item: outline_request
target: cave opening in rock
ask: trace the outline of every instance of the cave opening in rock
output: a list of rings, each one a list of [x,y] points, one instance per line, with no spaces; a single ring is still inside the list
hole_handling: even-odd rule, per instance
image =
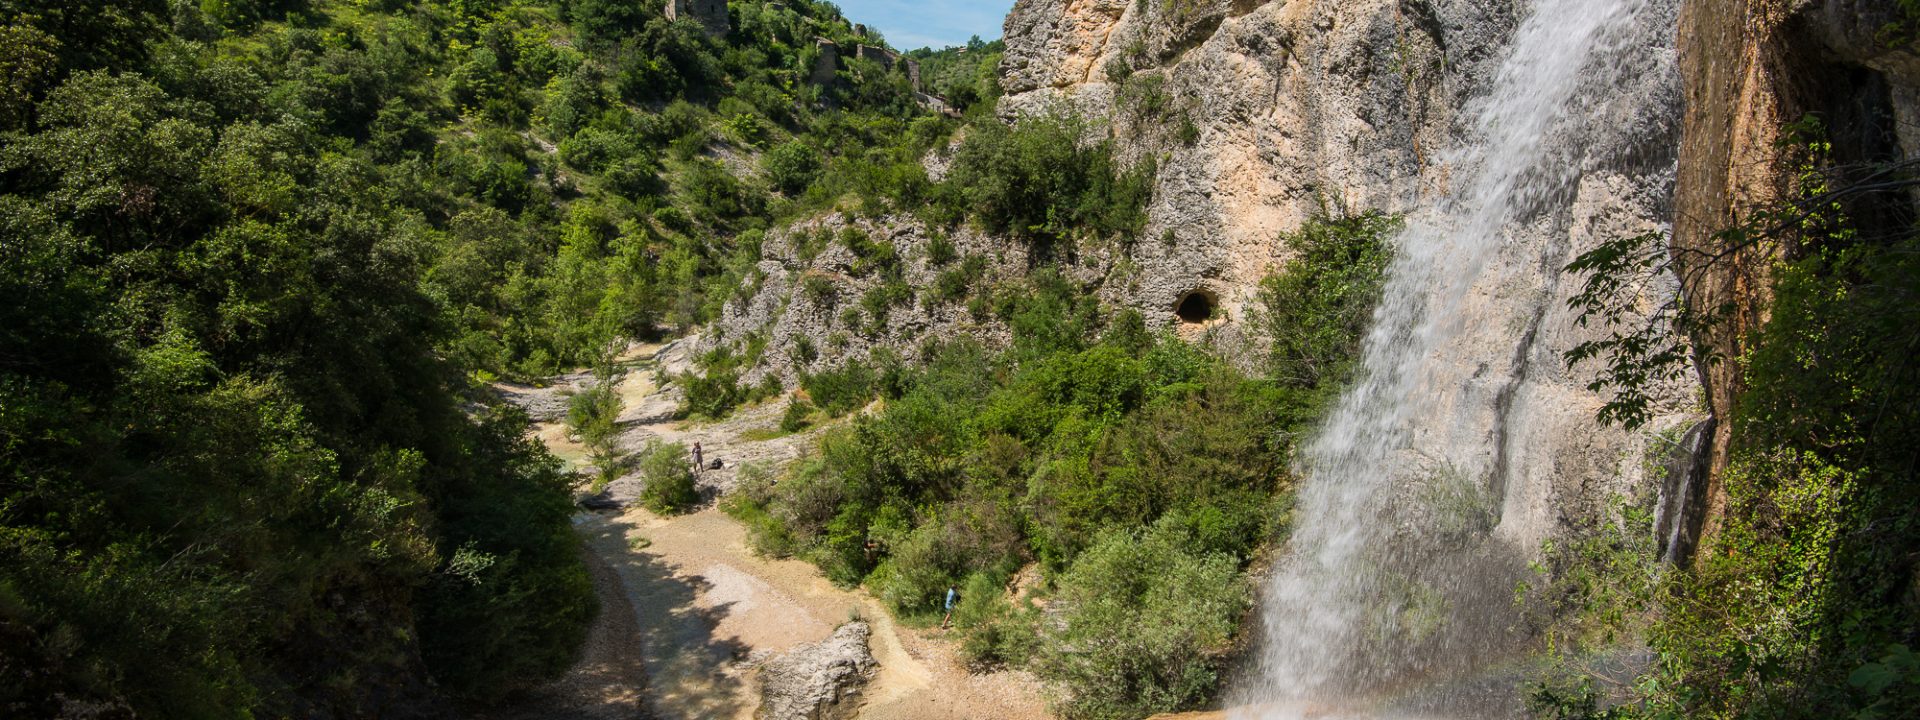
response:
[[[1183,296],[1175,308],[1175,314],[1182,323],[1197,324],[1207,322],[1213,318],[1215,302],[1211,295],[1203,291],[1192,291]]]

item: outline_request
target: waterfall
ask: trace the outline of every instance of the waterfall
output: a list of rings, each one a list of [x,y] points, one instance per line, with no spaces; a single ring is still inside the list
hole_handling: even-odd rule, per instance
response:
[[[1229,698],[1233,717],[1497,717],[1517,712],[1510,670],[1500,666],[1525,643],[1513,620],[1513,583],[1525,573],[1526,549],[1501,537],[1504,510],[1513,505],[1505,440],[1513,389],[1525,383],[1527,358],[1544,316],[1555,311],[1553,296],[1517,298],[1499,289],[1517,273],[1552,274],[1565,257],[1542,257],[1540,238],[1557,234],[1564,253],[1566,209],[1606,135],[1619,133],[1595,107],[1644,100],[1618,97],[1646,67],[1637,57],[1650,33],[1670,34],[1671,0],[1533,0],[1483,94],[1463,109],[1458,146],[1445,160],[1455,180],[1447,198],[1408,216],[1364,350],[1364,373],[1302,453],[1303,481],[1288,550],[1262,595],[1264,631],[1256,666]]]

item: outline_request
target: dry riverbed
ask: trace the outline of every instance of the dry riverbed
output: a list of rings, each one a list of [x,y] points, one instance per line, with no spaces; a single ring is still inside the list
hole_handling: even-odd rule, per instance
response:
[[[677,390],[653,385],[654,369],[683,370],[685,351],[671,345],[636,348],[625,357],[629,367],[619,386],[625,405],[621,446],[635,451],[651,440],[701,442],[707,456],[726,463],[725,469],[703,473],[700,485],[710,501],[697,512],[671,518],[656,516],[631,503],[639,488],[636,477],[617,479],[608,489],[615,500],[628,501],[623,510],[581,514],[575,524],[584,539],[603,608],[579,665],[568,676],[536,693],[519,708],[495,717],[515,720],[542,718],[688,718],[752,718],[759,707],[757,667],[800,644],[821,641],[849,619],[862,618],[872,625],[871,651],[878,666],[862,693],[858,717],[885,720],[964,718],[1048,718],[1036,681],[1023,672],[967,673],[947,632],[898,626],[866,592],[836,587],[805,562],[757,557],[750,549],[745,529],[715,508],[712,501],[731,488],[742,464],[756,463],[774,470],[803,455],[812,443],[809,436],[769,437],[783,409],[779,402],[745,410],[723,423],[693,425],[672,420]],[[502,393],[534,414],[538,436],[569,463],[585,463],[584,450],[567,439],[562,421],[565,393],[590,377],[569,374],[546,388],[501,385]]]

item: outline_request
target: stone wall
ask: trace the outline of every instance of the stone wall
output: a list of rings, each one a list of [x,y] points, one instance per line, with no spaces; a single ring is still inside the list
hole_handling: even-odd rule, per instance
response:
[[[672,22],[684,18],[698,22],[704,26],[711,35],[724,36],[730,32],[730,19],[727,8],[726,0],[667,0],[665,7],[665,17]]]

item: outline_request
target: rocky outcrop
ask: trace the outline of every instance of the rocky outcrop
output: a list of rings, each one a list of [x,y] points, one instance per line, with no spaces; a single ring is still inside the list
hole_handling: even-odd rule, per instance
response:
[[[709,34],[718,37],[724,37],[730,32],[731,26],[726,0],[667,0],[664,9],[664,15],[669,21],[690,20],[701,24]]]
[[[1719,321],[1696,334],[1695,345],[1721,358],[1740,358],[1747,335],[1766,321],[1773,260],[1789,249],[1777,244],[1756,245],[1709,264],[1688,265],[1688,259],[1719,250],[1715,235],[1754,209],[1790,197],[1794,173],[1781,144],[1788,126],[1811,113],[1822,116],[1834,145],[1834,160],[1843,163],[1914,157],[1920,148],[1920,66],[1911,23],[1892,0],[1689,0],[1684,3],[1679,34],[1686,103],[1673,239],[1674,255],[1686,281],[1686,298],[1694,310],[1724,312]],[[1701,487],[1691,524],[1710,532],[1726,501],[1719,479],[1734,435],[1731,423],[1721,422],[1713,435],[1710,481]],[[1726,418],[1744,386],[1738,362],[1718,362],[1698,367],[1710,408],[1716,417]]]
[[[877,665],[868,648],[870,629],[865,622],[852,622],[840,627],[827,639],[819,643],[802,645],[764,665],[761,670],[762,704],[758,717],[764,720],[836,720],[853,717],[859,705],[859,693]]]
[[[803,373],[832,369],[854,359],[866,359],[882,348],[909,362],[919,359],[927,340],[970,337],[996,347],[1011,341],[1004,323],[962,298],[941,295],[941,275],[965,274],[970,262],[980,271],[961,286],[974,291],[1026,274],[1029,260],[1025,246],[964,229],[941,232],[907,215],[862,219],[834,212],[769,233],[748,294],[726,306],[722,314],[701,339],[702,349],[724,345],[740,349],[754,346],[767,348],[742,380],[754,384],[769,372],[792,386]],[[950,244],[952,257],[936,257],[935,242]]]
[[[1407,211],[1444,193],[1451,169],[1444,159],[1459,107],[1484,86],[1487,67],[1515,22],[1511,3],[1491,1],[1301,0],[1274,2],[1211,0],[1089,1],[1021,0],[1008,18],[1003,113],[1010,116],[1067,110],[1102,119],[1132,160],[1157,159],[1161,164],[1151,219],[1134,260],[1157,285],[1106,297],[1138,307],[1156,321],[1170,322],[1175,305],[1186,292],[1204,288],[1219,297],[1229,319],[1241,318],[1259,280],[1288,258],[1277,238],[1317,213],[1342,210]]]

